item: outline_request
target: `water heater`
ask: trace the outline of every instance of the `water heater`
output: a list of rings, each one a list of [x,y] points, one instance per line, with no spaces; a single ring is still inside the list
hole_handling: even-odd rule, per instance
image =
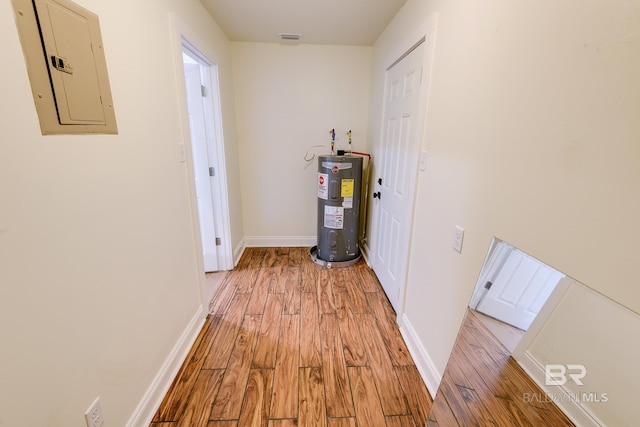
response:
[[[358,241],[360,221],[360,209],[362,170],[363,158],[349,155],[331,156],[318,156],[318,179],[317,183],[318,215],[318,235],[317,258],[330,263],[337,263],[357,260],[360,256]]]

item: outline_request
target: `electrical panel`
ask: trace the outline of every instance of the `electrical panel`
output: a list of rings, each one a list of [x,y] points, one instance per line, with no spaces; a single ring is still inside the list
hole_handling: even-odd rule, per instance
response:
[[[13,0],[16,20],[25,57],[35,103],[43,134],[61,134],[94,133],[117,134],[117,126],[107,71],[103,44],[97,15],[68,0]]]

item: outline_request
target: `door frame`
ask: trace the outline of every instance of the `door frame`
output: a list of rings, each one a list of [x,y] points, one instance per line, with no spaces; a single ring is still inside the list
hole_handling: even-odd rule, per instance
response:
[[[197,99],[202,102],[203,123],[206,138],[203,152],[199,152],[202,148],[194,145],[193,135],[189,135],[192,160],[206,160],[207,167],[213,167],[215,172],[220,170],[218,147],[222,137],[220,122],[214,104],[219,91],[215,88],[216,67],[207,58],[187,41],[183,39],[183,54],[197,63],[199,80],[198,85],[211,92]],[[213,238],[222,238],[223,231],[220,222],[222,218],[220,190],[220,178],[216,172],[215,178],[208,176],[209,197],[211,198],[211,212],[213,223]],[[205,272],[223,270],[225,266],[224,255],[216,246],[213,250],[215,256],[216,270],[210,270],[205,267]],[[191,107],[187,101],[187,112],[191,117]],[[199,219],[203,217],[210,212],[199,212]],[[202,209],[202,204],[197,202],[198,210]],[[198,200],[198,188],[196,184],[196,200]],[[194,164],[194,182],[196,177],[195,162]],[[200,235],[202,240],[203,231]],[[201,222],[199,226],[204,226]]]
[[[493,282],[508,258],[515,247],[495,237],[494,236],[491,243],[483,264],[483,267],[476,283],[469,305],[469,307],[475,310],[488,291],[484,287],[487,281]]]
[[[173,52],[177,87],[177,101],[181,126],[181,139],[178,143],[180,161],[185,163],[187,175],[187,185],[189,196],[189,201],[198,273],[200,293],[205,306],[210,302],[206,300],[208,294],[205,287],[205,277],[202,244],[200,236],[200,225],[195,184],[195,179],[187,103],[183,57],[183,51],[186,49],[197,56],[209,68],[206,78],[211,91],[205,103],[205,113],[212,117],[212,123],[207,125],[215,145],[214,149],[216,154],[214,162],[218,185],[214,189],[220,206],[219,213],[220,217],[215,219],[220,228],[221,234],[221,244],[218,248],[218,258],[219,270],[229,270],[233,268],[233,253],[232,249],[226,162],[222,121],[217,63],[220,62],[213,48],[196,35],[174,15],[172,15]]]
[[[421,84],[418,103],[417,124],[418,129],[415,136],[419,141],[418,145],[424,149],[424,139],[427,121],[426,116],[431,80],[437,22],[437,14],[433,14],[419,27],[394,49],[385,62],[384,77],[382,88],[382,111],[379,120],[380,125],[377,144],[373,147],[374,159],[379,157],[379,153],[384,152],[383,148],[384,136],[386,130],[385,119],[387,111],[386,100],[388,85],[388,72],[406,56],[422,45],[424,50],[422,66],[422,72],[423,84]],[[407,256],[401,267],[403,271],[402,278],[404,283],[400,289],[399,302],[400,312],[396,313],[398,322],[401,326],[406,302],[407,276],[411,252],[413,228],[415,217],[415,201],[417,193],[417,186],[419,171],[419,155],[415,161],[416,171],[413,181],[413,190],[410,195],[411,201],[411,211],[408,217],[409,235]],[[375,272],[376,254],[378,249],[379,239],[377,232],[380,219],[378,203],[373,203],[371,222],[371,235],[369,248],[367,256],[370,266]],[[375,181],[372,188],[377,188]],[[376,165],[381,163],[376,161]]]

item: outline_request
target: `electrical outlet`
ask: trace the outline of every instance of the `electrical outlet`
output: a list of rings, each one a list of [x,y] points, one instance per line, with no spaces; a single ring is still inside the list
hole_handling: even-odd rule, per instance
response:
[[[84,414],[86,419],[87,427],[101,427],[104,422],[104,418],[99,398],[98,396],[94,401],[89,407]]]
[[[453,247],[457,252],[461,253],[463,241],[464,234],[464,230],[461,226],[456,226],[455,231],[453,243]]]

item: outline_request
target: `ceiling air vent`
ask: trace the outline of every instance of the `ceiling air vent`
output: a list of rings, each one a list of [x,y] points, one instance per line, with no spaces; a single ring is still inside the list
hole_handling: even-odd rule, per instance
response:
[[[280,33],[278,34],[281,40],[290,41],[298,41],[301,39],[302,35],[299,33]]]

